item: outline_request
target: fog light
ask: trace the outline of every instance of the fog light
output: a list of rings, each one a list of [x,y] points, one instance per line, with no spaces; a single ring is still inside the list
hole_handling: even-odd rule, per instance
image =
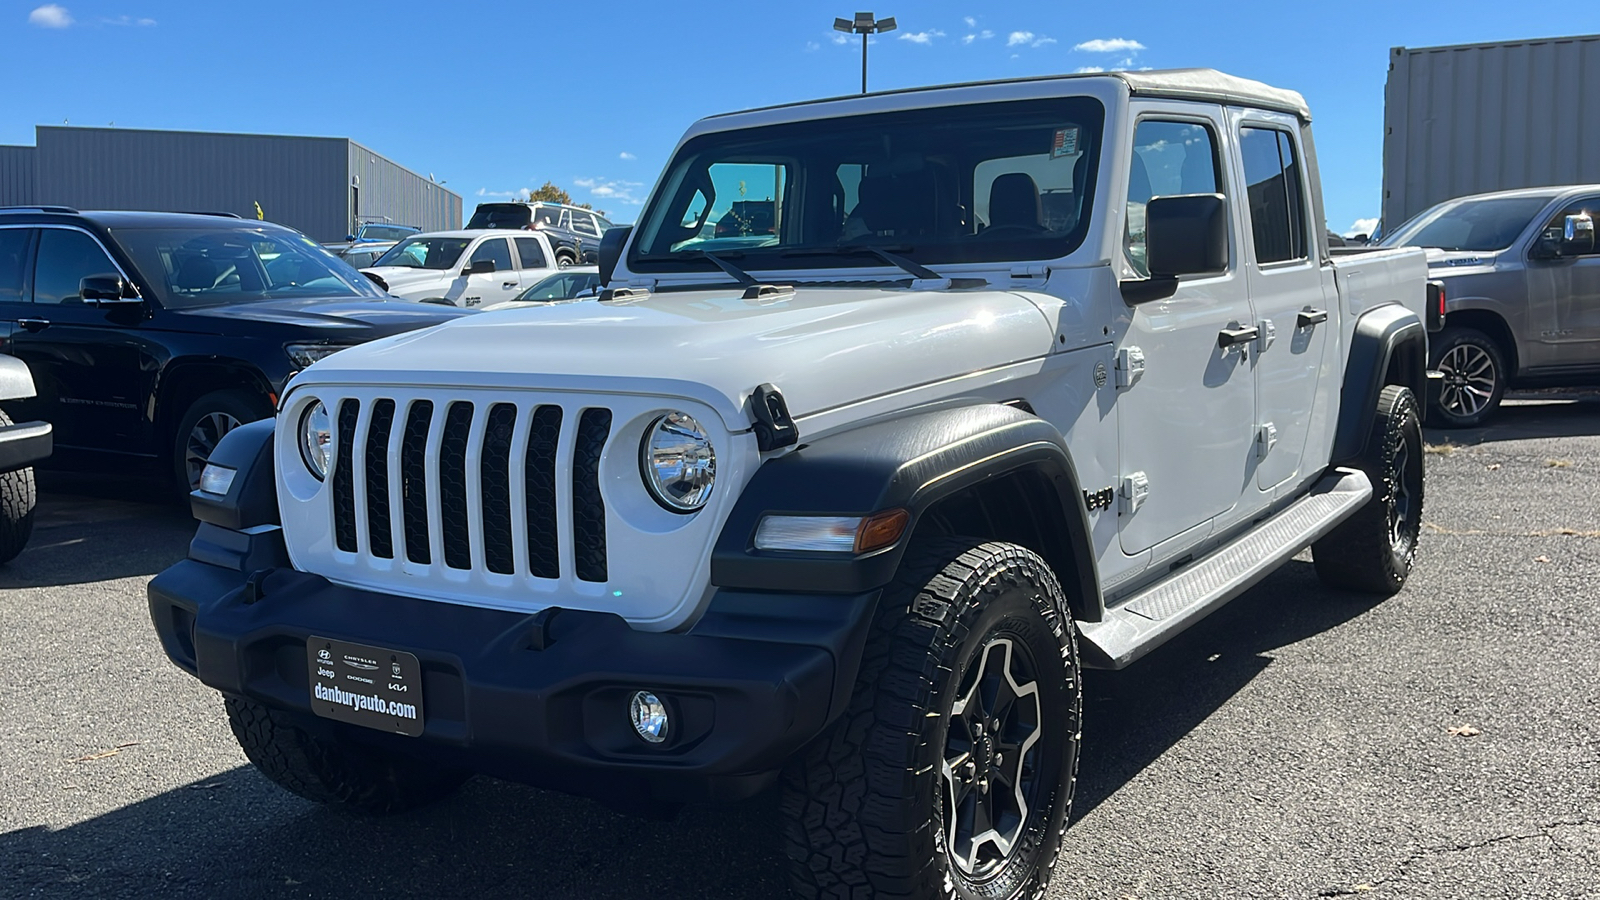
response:
[[[203,469],[199,481],[199,491],[217,495],[226,495],[236,475],[235,469],[211,463],[207,463]]]
[[[638,691],[632,697],[630,704],[630,715],[633,726],[640,737],[648,743],[659,744],[666,740],[669,725],[667,709],[660,699],[652,693],[645,691]]]

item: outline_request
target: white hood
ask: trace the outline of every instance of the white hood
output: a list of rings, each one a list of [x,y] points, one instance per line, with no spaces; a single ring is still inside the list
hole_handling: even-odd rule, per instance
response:
[[[745,402],[754,388],[766,382],[778,386],[796,418],[884,394],[1050,354],[1055,329],[1035,305],[1016,293],[993,290],[927,292],[911,290],[802,288],[775,301],[743,301],[740,289],[658,293],[636,303],[582,302],[481,313],[432,328],[358,346],[325,359],[300,376],[301,383],[371,383],[517,387],[693,397],[718,410],[730,432],[750,427]]]
[[[458,277],[453,270],[439,270],[405,266],[368,267],[361,271],[379,276],[384,282],[392,287],[427,282],[427,283],[448,282]]]

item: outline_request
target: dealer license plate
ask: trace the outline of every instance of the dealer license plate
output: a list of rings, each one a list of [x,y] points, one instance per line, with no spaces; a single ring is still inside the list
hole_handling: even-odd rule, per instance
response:
[[[317,715],[352,724],[415,737],[423,733],[421,670],[419,661],[413,654],[313,636],[307,642],[311,689],[311,708]]]

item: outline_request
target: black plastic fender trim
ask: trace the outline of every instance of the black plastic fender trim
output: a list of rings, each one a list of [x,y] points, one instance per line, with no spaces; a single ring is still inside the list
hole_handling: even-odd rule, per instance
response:
[[[916,413],[873,423],[798,446],[793,452],[765,461],[747,485],[720,533],[711,560],[711,583],[721,589],[860,594],[889,584],[922,514],[939,501],[985,481],[1019,471],[1036,471],[1053,489],[1067,528],[1063,543],[1075,572],[1060,574],[1076,581],[1064,584],[1078,617],[1097,622],[1103,610],[1083,493],[1065,441],[1053,425],[1019,408],[996,404],[981,404]],[[895,545],[859,555],[757,550],[752,546],[756,528],[764,515],[862,516],[898,507],[909,511],[912,522]]]
[[[208,463],[235,469],[236,474],[226,494],[218,495],[197,490],[191,493],[191,512],[198,521],[234,531],[242,531],[262,526],[280,524],[272,451],[275,419],[270,418],[238,426],[224,436],[209,458]]]
[[[1368,310],[1357,319],[1347,359],[1331,459],[1332,466],[1347,465],[1358,461],[1365,452],[1378,397],[1384,386],[1392,361],[1399,358],[1402,366],[1401,383],[1410,388],[1420,401],[1427,396],[1427,332],[1423,321],[1412,311],[1396,303]]]

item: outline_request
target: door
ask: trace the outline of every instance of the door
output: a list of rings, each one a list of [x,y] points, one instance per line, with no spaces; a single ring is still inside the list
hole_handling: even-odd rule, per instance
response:
[[[57,447],[128,452],[144,450],[140,396],[148,380],[141,360],[144,354],[143,342],[125,333],[138,327],[143,318],[143,306],[104,308],[84,304],[78,294],[80,280],[89,275],[124,274],[94,237],[83,231],[60,227],[40,227],[36,241],[31,296],[23,314],[12,320],[11,352],[28,363],[38,391],[36,416],[52,423]]]
[[[520,290],[521,284],[520,277],[513,262],[509,240],[501,237],[484,238],[474,249],[468,259],[467,266],[485,261],[493,263],[494,271],[465,276],[465,286],[458,304],[465,307],[475,307],[513,299]]]
[[[1229,197],[1231,260],[1223,274],[1182,278],[1173,296],[1130,307],[1127,331],[1118,348],[1120,368],[1131,372],[1130,358],[1143,355],[1143,373],[1117,399],[1122,483],[1124,497],[1144,482],[1149,493],[1130,513],[1126,498],[1118,523],[1123,552],[1134,555],[1180,535],[1197,540],[1207,536],[1210,521],[1234,507],[1253,478],[1251,451],[1255,396],[1247,343],[1221,348],[1219,334],[1249,327],[1253,320],[1244,274],[1240,270],[1238,201],[1226,183],[1218,135],[1225,133],[1221,109],[1202,104],[1133,104],[1136,115],[1127,194],[1126,267],[1134,277],[1145,276],[1144,208],[1153,196],[1219,192]]]
[[[1600,196],[1590,196],[1566,204],[1547,223],[1529,251],[1526,273],[1530,309],[1552,311],[1554,333],[1542,337],[1542,341],[1554,345],[1552,364],[1565,367],[1590,367],[1600,369],[1600,241],[1589,252],[1556,258],[1539,258],[1541,246],[1548,247],[1559,241],[1567,215],[1587,214],[1600,224]]]
[[[580,255],[580,263],[592,263],[597,261],[597,250],[600,233],[593,216],[587,213],[573,212],[572,216],[573,228],[578,236],[577,244]]]
[[[1300,473],[1330,326],[1324,279],[1333,273],[1323,271],[1309,213],[1309,193],[1297,122],[1293,117],[1251,111],[1238,113],[1238,171],[1245,192],[1247,283],[1259,333],[1252,362],[1257,398],[1256,447],[1256,485],[1266,492]]]
[[[0,353],[13,354],[11,336],[18,320],[26,317],[30,310],[27,304],[30,293],[31,264],[33,243],[37,232],[30,227],[0,228]],[[36,418],[37,403],[32,400],[7,400],[3,406],[14,422]]]
[[[518,268],[521,286],[524,291],[549,273],[550,262],[538,237],[518,237],[513,240],[518,259]]]

